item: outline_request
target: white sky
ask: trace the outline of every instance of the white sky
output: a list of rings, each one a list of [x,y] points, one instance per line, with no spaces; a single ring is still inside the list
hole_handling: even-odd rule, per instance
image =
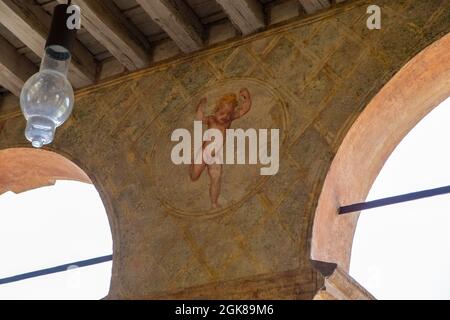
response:
[[[112,254],[112,239],[108,219],[102,202],[95,188],[91,185],[78,182],[60,181],[55,186],[42,188],[17,195],[10,192],[0,196],[0,279],[20,274],[74,262]],[[0,299],[100,299],[108,294],[111,276],[111,262],[83,268],[0,286]]]
[[[350,274],[379,299],[450,299],[450,194],[388,207],[369,210],[362,213],[358,223],[353,246]],[[450,149],[448,142],[450,135],[450,97],[434,110],[416,126],[400,144],[388,160],[373,186],[368,197],[371,200],[450,185]]]

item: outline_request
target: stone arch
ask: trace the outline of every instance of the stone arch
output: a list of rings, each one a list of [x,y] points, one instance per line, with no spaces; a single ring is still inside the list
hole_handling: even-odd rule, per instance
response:
[[[72,162],[64,157],[54,152],[49,151],[25,148],[12,148],[0,150],[0,194],[10,191],[16,193],[20,193],[45,186],[53,185],[58,180],[72,180],[91,184],[92,182],[85,172]]]
[[[98,192],[101,198],[107,214],[113,242],[113,246],[116,247],[118,242],[117,233],[117,225],[113,213],[113,209],[108,196],[103,187],[97,180],[95,176],[83,168],[77,160],[61,151],[55,151],[48,149],[37,149],[22,147],[9,147],[0,150],[0,195],[10,191],[17,194],[46,186],[51,186],[55,184],[57,180],[71,180],[94,185]],[[117,273],[117,266],[113,264],[113,275]]]
[[[330,167],[321,192],[315,214],[311,244],[311,256],[312,260],[334,263],[344,270],[349,270],[353,239],[359,215],[353,214],[342,216],[337,215],[340,206],[364,201],[373,183],[385,162],[398,144],[417,123],[450,95],[450,33],[425,49],[404,66],[383,88],[372,100],[352,126],[343,141]]]

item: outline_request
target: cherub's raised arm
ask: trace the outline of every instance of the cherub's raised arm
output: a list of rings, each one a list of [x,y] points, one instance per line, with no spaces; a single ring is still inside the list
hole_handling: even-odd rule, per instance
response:
[[[199,121],[201,121],[206,124],[208,119],[207,118],[204,114],[204,110],[203,109],[207,104],[207,98],[202,98],[197,107],[196,114],[196,119]]]
[[[244,88],[240,90],[239,96],[242,100],[241,104],[240,104],[238,109],[234,112],[233,118],[236,119],[240,118],[247,114],[250,110],[252,105],[252,101],[250,93],[248,89]]]

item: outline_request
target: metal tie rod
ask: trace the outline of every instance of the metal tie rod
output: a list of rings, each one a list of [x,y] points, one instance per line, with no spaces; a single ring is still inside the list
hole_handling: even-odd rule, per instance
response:
[[[340,215],[352,213],[370,209],[382,207],[422,199],[442,195],[450,193],[450,186],[443,187],[421,191],[397,196],[390,197],[372,201],[354,204],[346,206],[340,207],[339,212]]]
[[[28,279],[52,274],[62,272],[68,271],[68,268],[74,266],[78,267],[78,268],[90,266],[107,262],[112,261],[112,255],[105,256],[76,262],[62,265],[50,268],[40,270],[23,274],[10,277],[2,279],[0,279],[0,285],[16,282]]]

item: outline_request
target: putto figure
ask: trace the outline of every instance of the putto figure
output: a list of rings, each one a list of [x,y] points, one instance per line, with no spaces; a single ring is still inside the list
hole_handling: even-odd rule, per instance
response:
[[[209,129],[216,129],[220,131],[225,138],[226,130],[230,128],[234,120],[241,118],[249,112],[252,105],[252,101],[250,93],[248,89],[244,88],[239,91],[239,97],[233,93],[226,94],[217,101],[215,111],[213,115],[205,116],[204,110],[208,102],[206,98],[202,99],[197,106],[196,117],[198,121],[202,121]],[[223,169],[223,164],[206,164],[203,158],[203,152],[207,146],[213,142],[209,141],[204,143],[200,150],[194,150],[196,156],[198,160],[192,164],[190,174],[192,181],[197,181],[207,167],[210,180],[210,197],[213,210],[220,208],[219,199]],[[226,143],[224,139],[222,146]],[[210,156],[215,156],[215,153]]]

